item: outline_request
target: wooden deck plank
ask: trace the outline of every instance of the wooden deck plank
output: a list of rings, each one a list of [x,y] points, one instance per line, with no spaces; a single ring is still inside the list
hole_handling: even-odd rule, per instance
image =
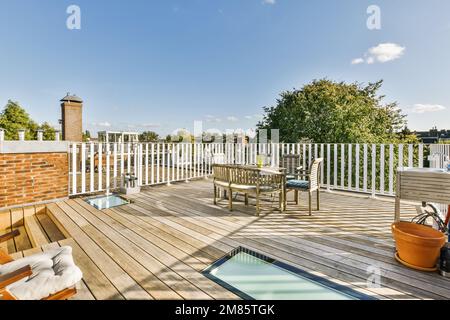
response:
[[[171,272],[165,272],[164,267],[158,265],[157,261],[150,257],[142,250],[133,246],[129,247],[131,243],[116,234],[111,230],[105,229],[103,224],[99,230],[88,227],[89,232],[102,247],[115,257],[122,263],[125,270],[129,269],[129,272],[140,279],[144,276],[141,280],[145,286],[153,296],[159,299],[179,299],[185,295],[190,296],[189,293],[185,293],[185,291],[189,292],[184,285],[182,279],[177,279],[176,285],[171,287],[158,279],[166,277],[168,280],[174,276]],[[72,203],[80,214],[86,214],[86,210],[78,207]],[[125,252],[121,249],[120,244],[127,250]],[[103,236],[101,231],[106,232]],[[113,242],[108,236],[115,240]]]
[[[363,196],[336,192],[330,193],[322,192],[322,209],[309,217],[304,196],[298,206],[290,202],[286,214],[270,210],[277,204],[269,196],[264,199],[265,209],[260,217],[254,216],[254,207],[244,205],[241,196],[237,197],[235,211],[230,213],[226,207],[226,201],[221,201],[217,207],[212,204],[212,187],[210,179],[186,183],[175,183],[170,186],[156,186],[129,197],[134,203],[111,209],[100,211],[77,199],[56,204],[57,215],[50,217],[66,237],[71,236],[85,256],[95,267],[111,260],[129,277],[157,299],[163,296],[154,295],[157,286],[166,286],[181,297],[191,299],[203,296],[215,298],[237,298],[232,294],[205,279],[200,272],[202,268],[237,246],[247,247],[336,282],[382,299],[450,299],[450,281],[435,274],[423,273],[403,267],[392,258],[395,246],[389,229],[395,212],[392,198],[373,199]],[[381,273],[381,288],[367,288],[367,268],[371,266],[379,266]],[[410,218],[416,214],[414,204],[408,203],[402,206],[402,217]],[[100,267],[104,276],[114,284],[114,273],[106,271]],[[91,280],[88,276],[84,282],[95,298],[99,298],[91,287]],[[145,276],[156,280],[152,286],[145,286]]]
[[[50,242],[54,242],[59,241],[65,239],[65,238],[64,234],[60,231],[53,221],[48,217],[47,213],[46,213],[41,212],[36,214],[36,217],[40,225],[44,231]]]
[[[269,255],[274,256],[270,252],[276,251],[280,260],[293,264],[292,263],[299,265],[296,261],[291,259],[294,256],[289,252],[280,252],[279,248],[275,248],[265,244],[266,241],[259,242],[251,240],[241,241],[231,238],[223,238],[223,236],[215,233],[212,239],[207,240],[203,234],[197,234],[192,229],[187,231],[194,237],[200,238],[206,241],[210,245],[214,246],[224,240],[229,246],[229,251],[233,248],[242,245],[251,249],[265,253]],[[322,269],[325,269],[335,277],[340,276],[351,280],[360,286],[365,284],[365,281],[361,278],[356,278],[349,271],[347,275],[343,274],[342,267],[339,271],[334,265],[329,266],[322,266]],[[303,255],[301,267],[305,267],[305,263],[310,270],[315,270],[318,264],[315,260],[319,257],[309,258],[309,262]],[[176,227],[177,223],[172,219],[157,217],[162,221]],[[177,225],[182,230],[188,230],[183,226],[187,223],[183,222]],[[403,298],[407,298],[409,296],[398,294]],[[376,292],[372,292],[372,295],[379,295]],[[325,262],[329,264],[327,260],[322,258]],[[347,286],[352,286],[348,282]],[[392,291],[388,293],[392,295]]]
[[[133,230],[122,225],[108,215],[90,206],[86,205],[83,210],[79,210],[87,220],[88,219],[111,238],[114,237],[117,244],[123,244],[124,247],[128,245],[128,249],[136,250],[138,254],[142,249],[148,254],[152,253],[153,258],[159,260],[162,264],[158,270],[158,275],[164,268],[175,271],[184,283],[190,286],[184,290],[183,295],[189,294],[190,299],[206,299],[212,295],[218,298],[225,298],[236,297],[228,291],[223,289],[205,277],[199,277],[197,272],[189,267],[188,265],[178,259],[188,257],[185,253],[183,257],[174,257],[172,254],[178,255],[180,252],[175,253],[176,247],[169,247],[167,243],[163,245],[164,250],[152,242],[142,237],[142,234],[134,232]],[[85,205],[81,200],[77,202],[71,202],[71,205],[80,207]],[[111,229],[120,233],[122,237],[118,237],[117,233],[113,233]],[[194,280],[192,284],[186,279]],[[126,244],[125,239],[132,242]],[[208,294],[199,295],[203,291]],[[151,240],[157,241],[156,237]],[[161,246],[161,241],[157,242]]]
[[[20,233],[19,235],[14,238],[15,245],[16,249],[16,251],[21,251],[26,250],[32,248],[32,245],[29,238],[25,228],[22,224],[22,226],[20,226],[13,229],[17,229]]]
[[[154,191],[152,194],[153,197],[158,197],[158,199],[162,198],[157,196],[159,196],[157,193],[156,195]],[[184,202],[183,205],[183,210],[186,210],[186,202]],[[444,293],[441,291],[439,292],[442,294]],[[445,293],[443,294],[448,294],[447,292],[443,292]],[[221,226],[216,226],[219,227]],[[172,201],[171,203],[173,203]]]
[[[124,251],[119,245],[125,240],[110,230],[106,229],[106,234],[102,234],[101,231],[105,232],[105,228],[98,228],[100,227],[104,227],[104,225],[99,225],[100,221],[96,221],[95,224],[84,226],[83,228],[90,237],[106,252],[134,279],[153,297],[157,297],[159,299],[181,299],[180,295],[176,294],[172,289],[159,279],[141,264],[139,263],[146,259],[146,257],[141,255],[137,252],[132,251],[133,248],[129,248],[129,243],[125,242],[124,246],[128,250]],[[90,217],[86,209],[80,206],[74,201],[68,201],[68,203],[81,217],[87,221]],[[137,255],[130,255],[130,253],[134,253]],[[94,229],[93,225],[97,226]]]
[[[87,226],[89,225],[86,220],[75,217],[73,221],[67,214],[73,210],[68,205],[63,202],[48,205],[48,207],[54,217],[59,220],[73,237],[86,254],[91,258],[118,290],[126,299],[147,299],[151,298],[145,290],[144,290],[109,256],[90,238],[86,234],[75,222],[76,221],[83,223]],[[77,216],[76,211],[74,216]]]
[[[87,255],[73,239],[70,238],[59,241],[60,246],[68,246],[72,247],[72,252],[75,264],[82,270],[83,276],[83,281],[89,291],[95,299],[104,300],[106,299],[119,300],[125,299],[98,267]]]
[[[25,217],[24,220],[24,225],[29,238],[31,243],[33,247],[39,247],[43,245],[47,244],[50,242],[45,232],[42,228],[37,219],[35,215],[33,216]]]

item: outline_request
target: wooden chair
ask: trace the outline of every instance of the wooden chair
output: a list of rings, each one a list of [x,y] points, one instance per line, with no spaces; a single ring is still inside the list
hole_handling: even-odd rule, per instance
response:
[[[279,210],[283,211],[283,193],[284,173],[263,173],[260,169],[252,168],[229,167],[230,193],[229,198],[229,208],[231,212],[233,210],[232,197],[232,191],[244,193],[245,197],[245,204],[248,205],[248,198],[249,194],[254,194],[256,199],[256,213],[259,217],[260,211],[260,196],[264,194],[271,194],[278,193],[279,197]]]
[[[296,179],[302,168],[301,163],[301,159],[300,155],[291,154],[287,154],[282,156],[281,163],[281,167],[284,168],[284,171],[286,175],[286,180]]]
[[[213,174],[214,196],[214,202],[215,206],[217,203],[217,199],[219,195],[220,191],[220,189],[223,189],[225,195],[226,191],[230,191],[230,195],[231,194],[230,185],[229,174],[229,170],[230,166],[229,165],[217,164],[213,164],[212,167]]]
[[[33,269],[35,265],[26,264],[27,262],[35,260],[39,255],[43,255],[46,253],[40,253],[20,259],[14,260],[12,257],[2,250],[0,250],[0,299],[7,300],[18,300],[18,297],[13,294],[10,287],[20,283],[25,284],[29,281],[31,282],[33,276],[39,276],[39,270],[35,273]],[[75,295],[77,291],[74,285],[44,297],[40,297],[37,299],[46,300],[65,300]],[[0,236],[0,242],[4,242],[14,238],[20,234],[18,230],[16,230]],[[71,252],[71,247],[62,247],[55,250]],[[75,265],[75,273],[80,272],[74,277],[81,279],[81,272]],[[30,290],[29,295],[35,294],[35,290]],[[67,261],[61,259],[60,263],[64,265]],[[4,269],[5,269],[11,272],[5,273],[2,271]],[[42,275],[40,280],[44,279],[45,275]],[[37,268],[43,268],[41,265]],[[28,299],[34,299],[32,296]],[[22,288],[26,288],[26,284]],[[33,289],[37,289],[35,285]]]
[[[292,190],[296,191],[295,192],[295,198],[296,204],[298,204],[299,198],[299,191],[308,192],[309,196],[309,215],[313,214],[312,213],[312,194],[315,190],[317,194],[317,210],[320,210],[320,166],[323,161],[323,158],[316,158],[312,163],[308,171],[304,170],[300,170],[298,174],[296,179],[287,180],[286,185],[286,193]],[[285,195],[285,208],[287,204],[287,198]]]

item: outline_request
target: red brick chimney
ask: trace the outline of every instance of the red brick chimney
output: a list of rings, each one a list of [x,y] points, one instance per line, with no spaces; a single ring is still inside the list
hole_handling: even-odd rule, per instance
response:
[[[82,140],[82,111],[83,103],[82,99],[74,95],[70,95],[69,93],[61,100],[62,132],[62,140],[68,141],[81,142]]]

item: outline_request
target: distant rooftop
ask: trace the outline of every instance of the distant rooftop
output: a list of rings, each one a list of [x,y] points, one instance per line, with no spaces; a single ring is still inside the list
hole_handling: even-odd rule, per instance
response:
[[[84,101],[81,98],[75,95],[71,95],[70,93],[67,93],[67,95],[59,101],[64,102],[76,102],[81,103]]]

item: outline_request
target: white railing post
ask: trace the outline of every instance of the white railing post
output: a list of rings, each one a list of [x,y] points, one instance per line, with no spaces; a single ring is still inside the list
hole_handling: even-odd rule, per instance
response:
[[[102,182],[102,162],[103,158],[102,151],[102,143],[99,143],[98,146],[98,191],[100,191],[103,189]]]
[[[419,160],[418,166],[419,168],[423,168],[424,163],[423,152],[423,144],[419,144],[418,149],[418,162]]]
[[[86,147],[85,143],[82,143],[81,146],[81,192],[84,193],[86,192]]]
[[[403,144],[399,144],[398,147],[398,167],[402,168],[404,167],[403,160]]]
[[[379,190],[381,194],[384,194],[385,188],[385,148],[384,144],[381,144],[380,147],[380,175],[379,179],[380,183],[380,190]]]
[[[158,142],[156,145],[156,178],[156,182],[157,184],[160,183],[160,145]]]
[[[372,184],[372,195],[371,195],[374,199],[376,195],[376,154],[377,148],[375,144],[372,144],[372,178],[371,176]]]
[[[341,161],[341,165],[340,169],[341,173],[340,186],[341,189],[345,189],[345,145],[343,144],[341,144],[341,153],[340,157]]]
[[[77,194],[77,147],[76,143],[72,143],[72,193],[70,193],[74,195]]]
[[[333,181],[334,183],[334,188],[337,189],[338,185],[338,145],[336,144],[334,144],[334,167],[333,165],[334,173]]]
[[[327,190],[330,191],[331,179],[331,157],[330,148],[330,144],[327,144]]]
[[[154,155],[155,148],[154,147],[154,143],[151,143],[151,167],[150,165],[151,173],[150,171],[151,179],[151,184],[153,185],[155,183],[155,179],[154,175],[155,171],[155,165],[154,167],[155,162]]]
[[[92,194],[95,190],[94,174],[95,172],[95,147],[94,143],[91,142],[90,145],[90,154],[89,152],[90,158],[90,191]]]
[[[162,179],[161,183],[162,182],[164,183],[166,179],[165,170],[166,172],[165,164],[166,160],[165,147],[165,143],[162,143],[161,145],[162,163],[162,173],[161,171]]]
[[[356,144],[355,149],[355,189],[358,193],[360,189],[360,144]]]
[[[143,184],[143,144],[141,143],[138,144],[139,150],[139,159],[138,163],[139,167],[138,174],[139,172],[139,186],[142,186]]]
[[[130,174],[131,172],[131,145],[128,141],[127,146],[127,173]]]
[[[106,143],[105,146],[105,159],[106,157],[105,166],[106,177],[105,186],[106,190],[108,190],[109,192],[110,186],[110,147],[109,143]]]
[[[321,169],[321,177],[320,181],[321,185],[324,185],[324,162],[322,162]],[[324,159],[324,144],[320,144],[320,158]]]
[[[394,185],[394,148],[393,144],[390,144],[389,147],[389,194],[392,195],[393,195]]]
[[[117,144],[115,141],[113,144],[113,180],[114,182],[113,187],[116,188],[117,188]]]
[[[413,150],[414,146],[411,144],[409,144],[408,147],[408,167],[414,167],[413,157],[414,153],[414,148]]]
[[[367,192],[367,184],[368,170],[367,166],[368,162],[368,146],[369,145],[365,144],[363,146],[363,192]]]
[[[348,144],[348,178],[347,187],[350,192],[352,189],[352,159],[353,155],[352,150],[352,144]]]

